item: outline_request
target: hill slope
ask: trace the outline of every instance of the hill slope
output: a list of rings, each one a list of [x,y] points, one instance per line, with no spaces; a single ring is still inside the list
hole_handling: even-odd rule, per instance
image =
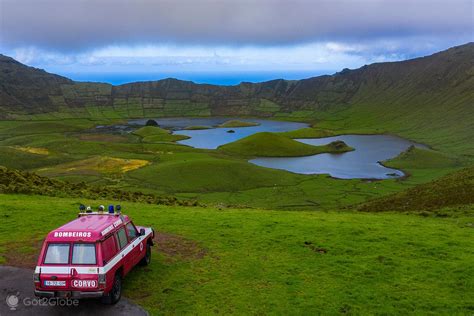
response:
[[[171,196],[159,196],[137,192],[130,192],[117,189],[113,189],[105,187],[93,186],[88,185],[82,182],[75,184],[38,175],[34,173],[20,171],[0,166],[0,194],[14,193],[43,195],[48,196],[65,197],[76,197],[93,199],[102,198],[106,198],[121,201],[130,201],[154,204],[177,205],[197,205],[196,201],[188,200],[179,200],[175,197]]]
[[[360,210],[367,211],[428,211],[440,209],[448,207],[454,207],[464,205],[474,204],[474,166],[473,166],[448,175],[436,180],[416,186],[407,190],[374,200],[364,204],[360,208]]]
[[[58,109],[54,104],[54,96],[61,95],[61,85],[66,84],[73,84],[72,80],[56,75],[48,73],[43,70],[26,66],[9,57],[0,54],[0,111],[0,118],[5,117],[8,113],[13,112],[40,113]]]

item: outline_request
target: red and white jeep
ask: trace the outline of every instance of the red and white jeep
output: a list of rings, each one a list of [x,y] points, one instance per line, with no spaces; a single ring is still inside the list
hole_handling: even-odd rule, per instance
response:
[[[109,212],[84,212],[83,206],[78,218],[50,232],[47,236],[43,244],[34,275],[35,295],[41,297],[55,297],[82,298],[101,297],[105,303],[114,304],[120,301],[122,289],[122,279],[138,264],[149,265],[151,258],[151,248],[153,244],[154,232],[152,228],[135,226],[129,217],[120,213],[119,205],[116,213],[113,206],[109,206]]]

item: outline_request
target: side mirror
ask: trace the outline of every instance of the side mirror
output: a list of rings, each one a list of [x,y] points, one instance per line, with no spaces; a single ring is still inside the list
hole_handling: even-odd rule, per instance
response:
[[[145,234],[145,230],[146,229],[142,228],[140,230],[140,236],[144,236]]]

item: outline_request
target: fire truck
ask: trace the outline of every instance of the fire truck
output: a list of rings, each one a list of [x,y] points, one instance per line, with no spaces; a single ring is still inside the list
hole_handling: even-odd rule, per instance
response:
[[[154,233],[152,228],[136,226],[128,216],[121,213],[121,207],[110,205],[107,212],[102,205],[95,213],[88,207],[81,206],[78,218],[50,232],[47,236],[42,247],[34,274],[35,295],[39,297],[88,298],[101,298],[105,304],[115,304],[120,300],[122,291],[122,280],[137,264],[146,265],[150,264]]]

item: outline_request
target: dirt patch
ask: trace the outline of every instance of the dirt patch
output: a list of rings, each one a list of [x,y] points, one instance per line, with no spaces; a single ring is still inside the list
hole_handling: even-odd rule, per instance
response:
[[[6,260],[6,265],[18,267],[34,269],[36,265],[38,258],[44,240],[37,240],[29,243],[22,242],[14,243],[9,244],[6,248],[4,256]]]
[[[83,134],[78,136],[79,139],[85,141],[109,142],[125,142],[128,140],[127,137],[118,135],[106,134]]]
[[[39,169],[38,172],[50,176],[54,176],[74,174],[119,174],[124,173],[141,168],[151,163],[147,160],[118,158],[103,156],[96,156],[85,159],[66,163],[50,167]]]
[[[186,239],[180,236],[166,233],[162,233],[156,232],[154,240],[157,245],[158,252],[163,253],[170,257],[178,257],[182,259],[190,260],[201,259],[206,255],[208,251],[200,246],[196,241]]]
[[[40,155],[48,155],[50,154],[49,150],[45,148],[31,147],[12,146],[9,147],[23,152],[35,154]]]
[[[311,241],[305,241],[304,244],[304,246],[308,248],[317,253],[321,254],[325,254],[329,251],[327,249],[319,246],[314,245]]]

